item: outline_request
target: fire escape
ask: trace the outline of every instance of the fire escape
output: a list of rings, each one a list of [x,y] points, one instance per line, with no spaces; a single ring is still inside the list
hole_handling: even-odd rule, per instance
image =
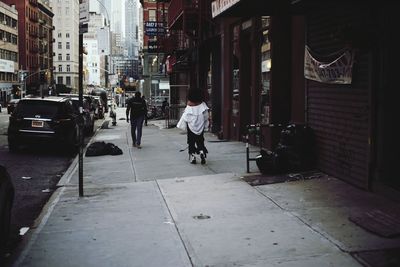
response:
[[[164,52],[173,58],[173,67],[172,72],[188,72],[193,68],[192,63],[196,61],[196,48],[199,42],[200,21],[199,19],[201,7],[201,0],[171,0],[169,1],[168,14],[168,35],[164,40],[162,45]]]

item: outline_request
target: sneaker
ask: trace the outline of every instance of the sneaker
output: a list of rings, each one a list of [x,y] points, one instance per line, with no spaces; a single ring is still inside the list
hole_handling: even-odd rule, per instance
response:
[[[201,164],[205,164],[206,162],[206,154],[202,151],[200,151]]]
[[[142,145],[137,144],[136,147],[139,149],[143,148],[140,146]]]
[[[134,147],[138,146],[134,143],[131,145]]]
[[[194,154],[190,154],[189,159],[190,163],[192,164],[196,164],[196,158]]]

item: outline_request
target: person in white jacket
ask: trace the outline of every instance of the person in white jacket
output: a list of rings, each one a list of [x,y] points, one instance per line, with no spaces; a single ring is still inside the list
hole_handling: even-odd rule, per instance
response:
[[[187,101],[187,105],[177,125],[177,127],[187,132],[187,139],[189,156],[189,160],[191,164],[196,164],[196,154],[200,154],[201,164],[205,164],[208,151],[204,144],[204,131],[208,130],[209,124],[209,109],[206,104],[203,100],[201,92],[199,89],[190,89],[188,93]]]

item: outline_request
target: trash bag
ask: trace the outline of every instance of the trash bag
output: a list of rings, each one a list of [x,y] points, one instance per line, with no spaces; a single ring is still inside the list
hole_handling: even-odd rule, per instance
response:
[[[122,150],[118,147],[111,143],[106,143],[103,141],[98,141],[89,145],[86,151],[85,156],[89,157],[90,156],[112,155],[118,155],[123,154]]]
[[[278,158],[277,160],[278,155],[274,152],[265,150],[261,150],[259,155],[255,157],[256,164],[262,174],[273,174],[277,172],[278,170]]]
[[[300,171],[309,169],[313,168],[315,160],[315,138],[314,133],[311,128],[305,125],[299,124],[290,124],[281,131],[280,141],[275,151],[279,150],[278,151],[285,156],[284,157],[287,162],[286,168],[291,171]]]
[[[108,153],[108,154],[113,155],[118,155],[123,154],[122,150],[117,146],[115,146],[115,145],[111,143],[107,143],[106,145],[106,149]]]

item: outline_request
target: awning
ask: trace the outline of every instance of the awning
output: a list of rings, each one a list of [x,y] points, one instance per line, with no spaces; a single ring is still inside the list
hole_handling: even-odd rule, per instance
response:
[[[225,17],[251,17],[255,16],[268,15],[287,14],[288,10],[289,12],[292,0],[215,0],[211,2],[212,18]]]

